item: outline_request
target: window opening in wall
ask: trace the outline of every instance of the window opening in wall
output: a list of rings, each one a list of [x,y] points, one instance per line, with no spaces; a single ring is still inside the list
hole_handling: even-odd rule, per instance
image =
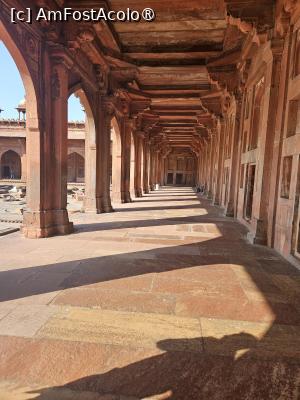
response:
[[[83,183],[84,181],[84,166],[85,162],[83,157],[77,153],[75,152],[68,155],[68,182],[77,183]]]
[[[294,214],[293,222],[292,239],[291,244],[292,254],[296,256],[298,258],[300,258],[300,160],[298,156],[298,165],[297,180],[295,197]]]
[[[287,124],[287,130],[286,137],[290,137],[295,135],[297,130],[297,126],[299,125],[299,132],[300,130],[300,101],[296,100],[291,100],[289,103],[288,119]]]
[[[287,199],[289,198],[290,190],[291,177],[292,169],[292,164],[293,158],[292,156],[288,156],[283,158],[282,172],[281,185],[281,198],[285,198]]]
[[[244,154],[247,150],[247,142],[248,132],[246,131],[244,131],[243,140],[242,147],[242,151]]]
[[[247,166],[246,179],[245,196],[244,209],[244,218],[248,220],[252,218],[253,199],[255,180],[255,174],[256,166],[254,165],[249,165]]]
[[[167,176],[167,183],[168,185],[172,185],[173,183],[173,173],[168,173]]]
[[[224,173],[225,190],[224,203],[226,206],[228,199],[229,182],[229,169],[230,168],[226,167]]]
[[[298,76],[300,73],[300,29],[298,29],[295,33],[295,42],[294,63],[294,77]]]
[[[249,117],[249,93],[246,94],[245,110],[245,119],[248,119]]]
[[[264,78],[258,82],[258,83],[255,88],[255,97],[253,107],[253,112],[252,123],[250,139],[249,146],[249,150],[257,149],[260,127],[261,115],[264,91]]]
[[[183,182],[183,174],[179,173],[176,173],[176,184],[179,185],[183,183],[182,180]]]
[[[244,187],[244,178],[245,166],[246,165],[242,164],[240,170],[240,189],[243,189]]]

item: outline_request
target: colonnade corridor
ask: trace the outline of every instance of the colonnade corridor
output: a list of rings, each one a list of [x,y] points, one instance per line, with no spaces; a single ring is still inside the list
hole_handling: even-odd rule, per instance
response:
[[[205,198],[186,187],[163,187],[129,204],[123,204],[111,214],[73,214],[75,234],[34,241],[26,239],[17,233],[0,239],[1,266],[0,273],[0,399],[78,400],[173,399],[299,399],[300,321],[299,271],[269,248],[250,244],[246,239],[246,229],[234,219],[226,217]]]

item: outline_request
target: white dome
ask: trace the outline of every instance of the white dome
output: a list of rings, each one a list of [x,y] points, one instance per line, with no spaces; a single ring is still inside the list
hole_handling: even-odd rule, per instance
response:
[[[24,97],[19,103],[18,108],[26,108],[26,100]]]

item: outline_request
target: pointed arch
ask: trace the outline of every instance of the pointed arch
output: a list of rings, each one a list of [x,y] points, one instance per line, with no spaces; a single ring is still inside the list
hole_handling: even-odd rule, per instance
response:
[[[7,150],[7,151],[3,153],[0,160],[1,172],[1,179],[17,179],[17,180],[21,179],[22,172],[21,167],[21,159],[20,155],[16,152],[12,150]]]

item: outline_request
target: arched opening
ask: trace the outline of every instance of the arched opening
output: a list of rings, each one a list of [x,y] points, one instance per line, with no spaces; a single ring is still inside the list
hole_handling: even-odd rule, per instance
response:
[[[117,121],[114,116],[111,123],[111,182],[112,200],[115,202],[122,202],[121,195],[121,136],[119,126]]]
[[[26,103],[26,120],[21,123],[25,125],[26,133],[26,138],[22,139],[21,147],[25,150],[25,139],[26,141],[26,156],[22,155],[23,165],[21,163],[21,158],[17,153],[10,151],[2,155],[1,160],[1,174],[3,178],[17,179],[26,178],[26,208],[23,214],[23,220],[22,231],[25,236],[36,237],[36,232],[41,232],[41,223],[38,217],[34,219],[35,223],[32,225],[32,213],[38,213],[43,206],[41,199],[41,161],[42,163],[39,124],[39,118],[37,97],[39,88],[39,84],[38,80],[34,78],[27,63],[28,53],[26,48],[15,41],[2,21],[0,21],[0,41],[3,47],[7,50],[17,69],[15,74],[11,66],[4,63],[3,58],[1,58],[1,69],[4,68],[4,74],[1,70],[1,74],[9,85],[9,90],[0,90],[4,98],[0,96],[0,108],[16,108],[20,106],[19,102],[25,95]],[[38,52],[37,43],[30,43],[32,52]],[[7,115],[8,118],[17,118],[17,110],[12,110],[13,116]],[[9,82],[13,75],[13,85]],[[15,93],[18,98],[17,103],[14,97]],[[25,115],[23,108],[20,112]],[[1,83],[2,89],[6,85]],[[25,105],[22,101],[22,107]]]
[[[82,100],[84,93],[82,90],[77,90],[70,95],[68,101],[68,121],[71,122],[84,122],[85,120],[85,109]]]
[[[83,157],[79,154],[77,152],[73,152],[68,155],[68,183],[84,183],[85,167],[85,162],[84,157]]]
[[[26,122],[27,134],[29,129],[34,129],[38,128],[38,117],[37,102],[36,93],[32,77],[22,53],[17,46],[6,29],[3,23],[0,20],[0,40],[8,51],[12,58],[17,68],[23,84],[22,90],[23,94],[25,90],[26,102]],[[17,82],[10,88],[10,92],[15,92],[9,94],[10,97],[8,97],[8,92],[5,90],[1,93],[5,94],[5,98],[12,98],[11,96],[15,94],[17,86],[21,84],[17,77]],[[11,74],[11,70],[6,71],[6,75]],[[16,109],[18,102],[14,107]]]
[[[86,119],[85,108],[81,99],[84,95],[83,91],[79,90],[69,96],[68,103],[68,183],[84,183],[85,173],[85,158],[82,156],[85,152],[86,124]]]
[[[133,134],[131,131],[131,145],[130,152],[131,150],[130,165],[130,192],[132,199],[135,195],[135,146]]]
[[[1,163],[1,178],[4,179],[10,179],[14,180],[14,179],[18,180],[21,179],[21,157],[16,152],[12,150],[9,150],[2,154],[0,165]]]
[[[80,184],[80,196],[76,197],[79,202],[84,198],[83,203],[84,210],[96,212],[97,208],[96,203],[96,192],[97,188],[96,175],[97,164],[96,151],[96,137],[95,118],[93,113],[90,99],[82,87],[78,86],[71,88],[68,103],[68,149],[69,153],[68,162],[68,182]],[[71,178],[76,180],[71,182]]]
[[[0,85],[1,89],[0,94],[0,100],[1,116],[2,120],[8,120],[8,119],[21,121],[25,120],[26,107],[26,103],[24,98],[25,90],[21,76],[13,58],[8,50],[2,41],[0,41],[0,57],[1,61],[0,76]]]

